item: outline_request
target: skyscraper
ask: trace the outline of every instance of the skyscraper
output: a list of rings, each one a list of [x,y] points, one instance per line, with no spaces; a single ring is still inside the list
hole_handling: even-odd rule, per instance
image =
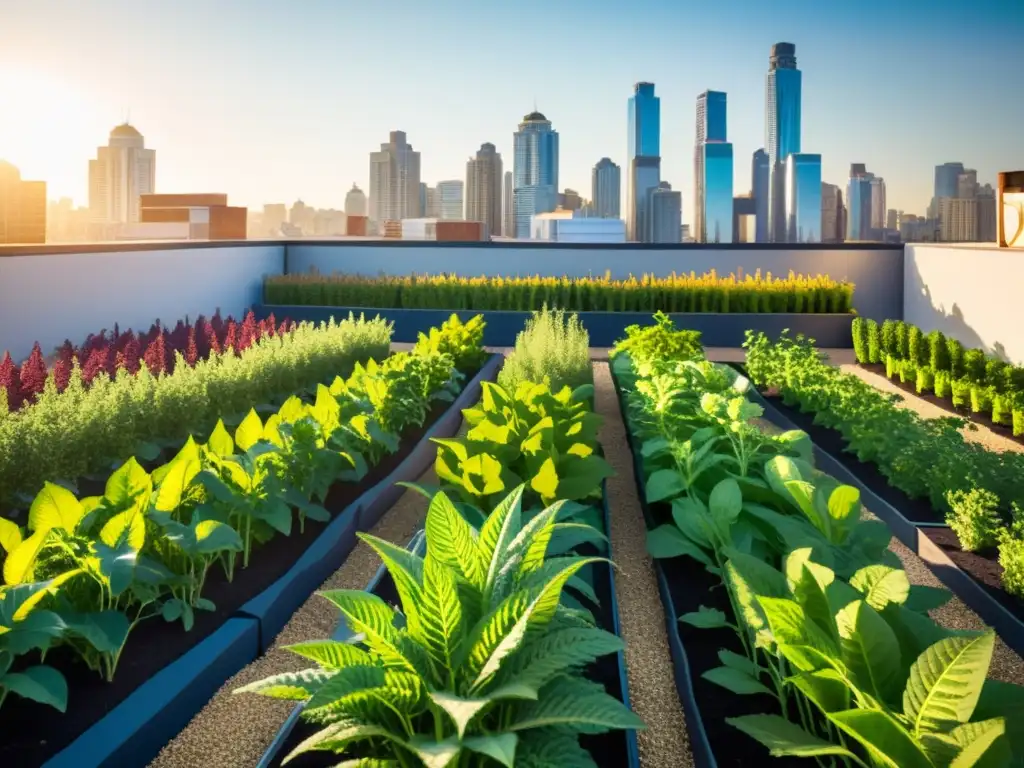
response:
[[[534,111],[523,118],[518,131],[514,133],[514,183],[515,237],[526,239],[530,237],[532,215],[555,210],[557,201],[559,154],[558,133],[552,129],[552,123],[541,113]]]
[[[423,204],[422,215],[426,218],[432,218],[437,219],[441,218],[440,207],[440,201],[437,187],[429,186],[425,184],[421,184],[421,189],[425,187],[425,194],[421,196]]]
[[[464,216],[464,182],[460,180],[448,180],[438,182],[436,186],[440,219],[449,220],[462,220]]]
[[[787,242],[798,243],[814,243],[821,242],[822,193],[821,184],[821,156],[817,154],[792,153],[787,156],[785,165],[786,171]]]
[[[769,160],[769,239],[774,242],[784,242],[787,234],[787,219],[784,207],[785,199],[785,178],[784,163],[789,154],[801,152],[801,103],[802,75],[796,64],[795,45],[789,43],[778,43],[772,46],[766,83],[766,148]]]
[[[886,224],[886,186],[883,178],[878,176],[873,176],[871,180],[871,228],[874,230],[881,230],[885,228]]]
[[[957,175],[957,192],[956,197],[963,199],[975,199],[977,195],[978,184],[977,179],[977,171],[974,169],[966,169]]]
[[[846,233],[845,218],[845,211],[842,192],[838,186],[822,182],[821,187],[821,241],[825,243],[833,243],[844,242]]]
[[[345,199],[345,212],[347,216],[366,216],[367,202],[365,193],[353,182],[352,189],[347,192]]]
[[[992,185],[986,184],[978,190],[976,197],[977,209],[977,238],[979,242],[995,242],[997,238],[996,205],[996,195]]]
[[[16,167],[4,161],[0,161],[0,244],[37,244],[46,242],[47,212],[46,183],[41,181],[23,181],[19,171]]]
[[[595,215],[601,218],[620,218],[621,194],[621,170],[619,166],[605,156],[594,166],[592,174],[592,198]]]
[[[682,200],[680,192],[672,190],[669,182],[660,182],[658,186],[649,192],[650,230],[646,241],[654,243],[680,243],[682,234],[681,221]],[[731,230],[731,220],[729,225]]]
[[[697,97],[696,123],[694,216],[692,232],[696,242],[732,242],[733,200],[733,166],[732,145],[727,142],[727,98],[724,92],[706,91]]]
[[[504,177],[503,202],[503,221],[502,232],[505,237],[515,237],[514,193],[513,172],[510,170],[505,172]]]
[[[929,218],[937,219],[939,215],[938,206],[940,197],[955,198],[958,193],[958,177],[964,170],[963,164],[959,162],[948,162],[935,166],[934,185],[934,194],[928,210]]]
[[[850,176],[847,188],[847,231],[846,240],[851,241],[866,241],[871,239],[871,209],[872,195],[871,180],[873,175],[866,171],[866,166],[861,163],[851,164]]]
[[[647,205],[651,190],[656,189],[660,181],[660,98],[655,95],[653,83],[639,82],[634,85],[634,95],[628,99],[628,162],[626,226],[628,239],[635,241],[646,241],[651,229],[647,211]]]
[[[145,148],[144,136],[134,127],[126,123],[114,127],[110,134],[107,146],[97,148],[97,158],[89,161],[89,200],[90,216],[93,222],[108,224],[136,223],[140,221],[140,195],[155,193],[155,150]]]
[[[940,240],[944,242],[978,242],[978,221],[977,217],[978,201],[974,199],[939,197]]]
[[[752,157],[751,190],[755,203],[756,218],[755,223],[756,228],[755,241],[759,243],[770,242],[769,235],[769,197],[770,184],[769,157],[763,148],[755,151]]]
[[[503,173],[502,158],[492,143],[483,143],[475,156],[467,161],[466,198],[466,219],[470,221],[479,221],[482,225],[482,238],[487,240],[491,235],[502,235],[502,195]]]
[[[420,176],[420,153],[413,150],[404,131],[391,131],[388,143],[381,144],[381,150],[370,154],[370,175],[369,218],[377,224],[378,231],[383,232],[384,222],[422,216]]]

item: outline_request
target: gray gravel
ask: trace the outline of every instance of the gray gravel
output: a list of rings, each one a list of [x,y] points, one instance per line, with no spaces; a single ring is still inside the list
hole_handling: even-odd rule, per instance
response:
[[[166,746],[151,764],[151,768],[249,768],[256,765],[295,705],[255,695],[232,695],[232,690],[274,674],[305,669],[313,664],[281,649],[285,645],[329,637],[337,625],[338,613],[326,600],[314,594],[294,615],[275,640],[269,651],[230,679],[181,733]],[[374,535],[403,546],[424,523],[427,500],[416,492],[406,491],[394,507],[385,514],[372,531]],[[368,546],[359,542],[340,568],[319,589],[363,589],[379,568],[380,560]],[[431,469],[419,479],[425,483],[437,483]]]
[[[674,680],[674,673],[665,626],[665,616],[651,559],[646,551],[646,527],[637,493],[632,461],[625,430],[608,364],[594,363],[595,411],[604,417],[600,438],[607,459],[617,474],[607,482],[611,520],[610,536],[615,564],[615,584],[618,595],[621,634],[625,643],[625,657],[631,706],[648,727],[637,735],[642,768],[682,768],[693,765],[684,718]]]

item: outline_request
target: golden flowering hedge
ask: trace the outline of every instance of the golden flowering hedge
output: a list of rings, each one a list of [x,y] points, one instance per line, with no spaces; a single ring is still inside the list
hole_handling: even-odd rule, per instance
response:
[[[267,277],[264,284],[264,303],[282,305],[463,310],[539,310],[545,305],[574,311],[683,312],[764,313],[851,313],[854,284],[824,276],[789,275],[784,278],[762,273],[722,276],[713,271],[699,276],[694,273],[612,279],[610,275],[582,277],[466,277],[448,274],[370,277],[344,274],[322,275],[315,273]]]

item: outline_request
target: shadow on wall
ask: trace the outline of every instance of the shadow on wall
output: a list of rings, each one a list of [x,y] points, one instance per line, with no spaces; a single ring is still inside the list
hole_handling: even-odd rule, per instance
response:
[[[929,288],[925,283],[915,260],[914,264],[916,283],[919,287],[923,298],[931,306],[932,314],[932,323],[921,329],[926,333],[932,330],[940,330],[944,335],[958,339],[966,348],[979,348],[1004,360],[1011,361],[1003,342],[997,341],[989,346],[969,323],[958,303],[954,302],[948,313],[942,305],[937,306],[933,299]]]

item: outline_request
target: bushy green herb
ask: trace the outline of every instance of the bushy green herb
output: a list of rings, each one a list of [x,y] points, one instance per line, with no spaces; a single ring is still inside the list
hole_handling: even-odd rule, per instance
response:
[[[666,363],[674,363],[680,361],[701,359],[704,355],[700,332],[696,331],[676,329],[674,322],[665,314],[659,311],[653,315],[654,324],[646,326],[635,324],[625,328],[626,338],[617,341],[611,353],[612,357],[625,352],[637,363],[649,363],[653,361],[662,361]]]
[[[950,370],[953,379],[961,378],[965,375],[964,360],[965,349],[960,341],[951,337],[947,337],[946,341],[950,364]]]
[[[907,341],[908,351],[908,359],[915,363],[915,365],[926,365],[929,363],[930,351],[927,346],[926,339],[920,329],[916,326],[911,325],[908,329]]]
[[[882,358],[881,331],[878,323],[872,319],[867,320],[868,348],[868,359],[870,363],[876,364],[881,362]]]
[[[946,370],[937,370],[934,375],[934,391],[937,397],[944,398],[950,398],[952,393],[952,388],[951,383],[950,372]]]
[[[986,365],[986,359],[983,351],[979,349],[969,349],[964,352],[964,376],[973,383],[984,383],[985,379]]]
[[[917,369],[916,374],[916,392],[920,394],[932,391],[934,384],[934,374],[931,368],[926,366],[922,366]]]
[[[997,424],[1008,425],[1012,425],[1011,396],[1006,394],[995,393],[992,399],[992,421]]]
[[[886,369],[886,376],[891,379],[897,376],[902,366],[900,361],[894,354],[888,354],[885,361]]]
[[[895,321],[887,319],[881,324],[881,346],[883,357],[890,355],[894,355],[897,353]]]
[[[966,491],[960,490],[947,492],[947,500],[950,509],[946,514],[946,522],[957,536],[963,550],[972,552],[996,545],[1003,524],[998,511],[999,499],[993,492],[979,488],[975,488]]]
[[[1003,571],[1001,579],[1001,584],[1004,590],[1010,594],[1019,597],[1024,597],[1024,537],[1011,535],[1005,531],[999,542],[998,553],[999,564]]]
[[[453,313],[439,328],[431,328],[426,334],[420,332],[413,352],[421,356],[431,352],[450,355],[459,371],[466,375],[473,373],[482,366],[488,354],[483,344],[484,332],[486,324],[483,315],[476,315],[464,324],[457,315]]]
[[[525,329],[517,335],[514,349],[507,357],[498,377],[498,382],[506,389],[514,392],[522,382],[540,383],[547,381],[554,392],[565,386],[575,389],[593,381],[592,366],[589,355],[589,336],[576,314],[568,314],[562,310],[550,310],[545,307],[527,321]]]
[[[973,384],[967,377],[953,380],[951,385],[952,393],[952,403],[955,408],[964,409],[970,406]]]
[[[301,716],[322,729],[298,746],[285,760],[316,750],[351,756],[365,764],[464,766],[551,764],[540,756],[558,754],[560,764],[588,765],[592,761],[578,743],[578,734],[644,728],[638,717],[581,674],[588,663],[622,648],[619,638],[594,626],[592,619],[560,604],[562,590],[572,577],[600,558],[547,555],[549,541],[564,523],[565,502],[548,507],[530,519],[522,507],[522,486],[500,501],[476,533],[443,492],[434,494],[426,518],[426,554],[422,558],[367,534],[359,534],[380,556],[398,588],[400,607],[396,609],[371,593],[340,589],[322,593],[337,609],[360,641],[347,643],[325,640],[286,648],[318,665],[303,671],[282,673],[236,690],[305,703]]]
[[[907,384],[908,383],[913,384],[916,382],[917,374],[917,367],[915,361],[908,359],[904,359],[900,364],[899,376],[901,383]]]
[[[855,355],[857,362],[864,364],[868,363],[870,359],[869,348],[869,340],[866,320],[862,317],[858,316],[853,319],[852,324],[852,337]]]
[[[1024,435],[1024,405],[1019,397],[1013,401],[1012,416],[1012,432],[1014,436],[1020,436]]]
[[[903,360],[909,359],[909,337],[907,324],[902,321],[896,321],[895,326],[895,354],[898,359]]]
[[[974,383],[971,387],[970,394],[970,406],[973,413],[986,413],[991,411],[993,399],[994,391],[992,387]]]
[[[950,360],[947,339],[941,331],[934,330],[926,336],[926,342],[928,350],[928,363],[935,372],[950,370]]]

